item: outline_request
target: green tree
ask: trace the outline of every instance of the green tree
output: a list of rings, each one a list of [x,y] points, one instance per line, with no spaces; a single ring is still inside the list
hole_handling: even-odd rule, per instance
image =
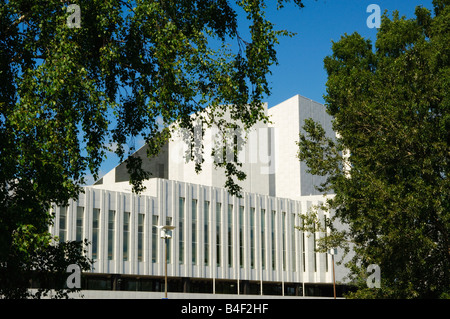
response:
[[[333,53],[324,60],[328,78],[325,98],[327,111],[333,118],[333,128],[339,134],[336,139],[327,139],[321,126],[311,120],[306,121],[299,143],[299,159],[305,161],[313,174],[327,176],[327,181],[319,188],[326,193],[334,193],[322,208],[336,213],[321,229],[330,233],[321,240],[320,251],[339,246],[347,250],[352,247],[355,255],[348,264],[352,277],[360,289],[349,296],[365,298],[431,298],[448,297],[450,282],[450,244],[449,240],[450,218],[450,64],[450,0],[433,1],[435,12],[417,6],[414,19],[406,19],[394,11],[391,18],[384,13],[374,49],[372,43],[356,33],[344,36],[332,45]],[[366,287],[367,266],[375,263],[381,268],[381,289],[370,289]],[[312,210],[304,219],[304,230],[312,231],[311,226],[318,223],[316,210]],[[340,230],[332,226],[338,222],[346,226]]]
[[[54,217],[50,204],[66,205],[70,198],[77,198],[88,170],[97,179],[99,168],[111,143],[118,145],[116,152],[121,160],[126,159],[133,190],[139,193],[143,188],[142,181],[151,175],[141,169],[141,159],[130,156],[134,150],[125,155],[124,145],[138,135],[142,136],[149,146],[148,156],[155,156],[173,133],[167,128],[161,130],[157,124],[160,119],[167,125],[176,122],[179,127],[188,129],[194,142],[193,122],[199,118],[208,126],[214,125],[223,130],[232,127],[234,120],[239,119],[246,129],[259,121],[267,119],[263,112],[262,99],[270,93],[267,78],[271,65],[277,62],[275,49],[279,37],[291,33],[275,30],[273,24],[265,18],[266,0],[237,0],[233,7],[227,0],[151,0],[75,0],[71,1],[49,0],[2,0],[0,7],[0,294],[9,297],[28,296],[27,287],[32,273],[56,273],[69,263],[77,262],[85,269],[89,268],[89,261],[83,255],[84,244],[78,243],[77,250],[50,237],[47,230]],[[237,164],[224,161],[216,164],[225,168],[228,178],[226,186],[233,194],[240,194],[240,188],[234,180],[246,178]],[[238,23],[238,13],[249,20],[250,29],[241,35]],[[48,263],[49,256],[46,252],[59,248],[58,262]],[[218,115],[228,111],[232,121],[219,120]],[[302,0],[293,0],[297,6],[302,7]],[[289,1],[277,0],[278,7]],[[208,105],[210,112],[203,112]]]

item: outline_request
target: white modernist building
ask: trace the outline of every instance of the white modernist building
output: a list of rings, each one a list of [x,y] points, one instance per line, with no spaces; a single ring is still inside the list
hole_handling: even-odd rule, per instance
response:
[[[155,159],[146,160],[146,147],[141,148],[135,155],[142,155],[144,166],[154,175],[145,183],[146,189],[141,195],[132,194],[125,165],[120,164],[80,195],[77,201],[71,201],[69,207],[55,207],[57,221],[50,231],[62,240],[89,240],[88,256],[95,260],[91,272],[83,274],[83,289],[158,291],[164,290],[165,260],[165,248],[156,225],[172,225],[176,227],[168,240],[167,269],[169,292],[186,292],[304,296],[332,296],[333,272],[332,257],[327,254],[315,252],[316,239],[323,234],[305,234],[295,228],[300,222],[299,214],[305,213],[311,206],[323,202],[327,199],[314,188],[322,180],[307,173],[305,165],[297,160],[297,143],[304,120],[310,117],[321,122],[328,134],[333,135],[330,118],[322,105],[298,95],[267,110],[271,123],[257,125],[248,136],[239,158],[248,177],[241,185],[243,189],[242,197],[231,196],[223,186],[226,180],[223,172],[214,168],[213,161],[205,160],[201,174],[195,173],[194,163],[185,161],[186,146],[181,134],[173,138]],[[336,281],[341,282],[345,274],[345,269],[336,267]],[[208,145],[208,134],[213,139],[216,133],[211,129],[204,134]],[[206,156],[209,149],[205,146]]]

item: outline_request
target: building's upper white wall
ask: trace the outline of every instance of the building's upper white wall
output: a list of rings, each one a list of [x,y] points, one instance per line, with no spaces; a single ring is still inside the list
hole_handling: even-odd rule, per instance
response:
[[[327,115],[324,107],[320,104],[304,97],[297,95],[281,103],[268,109],[265,103],[265,111],[271,121],[269,124],[263,123],[257,123],[246,135],[237,161],[243,164],[239,169],[246,173],[245,181],[234,181],[242,187],[243,192],[254,193],[298,200],[303,195],[320,195],[313,187],[323,180],[319,178],[306,173],[307,168],[305,164],[300,162],[297,156],[299,135],[302,129],[304,119],[311,117],[323,124],[327,132],[331,130],[331,120]],[[211,156],[212,145],[222,138],[217,128],[206,128],[203,137],[203,160],[201,173],[195,173],[195,161],[187,160],[191,152],[189,142],[184,136],[185,132],[176,129],[167,147],[167,157],[162,156],[150,163],[145,163],[147,167],[164,167],[164,178],[171,180],[214,187],[224,187],[226,180],[225,169],[217,167],[213,162],[218,159]],[[101,185],[94,185],[94,187],[118,191],[129,191],[132,187],[126,182],[122,182],[125,176],[123,167],[119,165],[104,176]],[[229,120],[229,116],[225,115],[225,119]],[[120,175],[120,181],[115,179]],[[198,132],[202,132],[199,127]],[[199,123],[198,127],[203,124]],[[120,172],[116,172],[119,168]]]
[[[325,181],[324,177],[309,174],[307,165],[300,161],[297,156],[299,148],[297,144],[299,140],[299,135],[303,130],[304,123],[305,119],[311,118],[322,125],[328,137],[334,137],[331,122],[332,118],[326,113],[325,107],[321,104],[299,95],[297,95],[267,110],[270,117],[275,137],[275,174],[274,178],[275,196],[285,198],[299,200],[302,196],[320,195],[320,192],[314,187],[319,185]]]
[[[296,199],[300,196],[300,163],[297,157],[298,148],[296,144],[299,134],[299,113],[300,97],[297,95],[267,110],[272,124],[270,124],[274,129],[275,164],[275,193],[277,197],[282,197]]]
[[[203,138],[204,147],[202,169],[200,173],[195,173],[195,161],[187,161],[186,157],[190,152],[188,148],[188,144],[183,137],[183,131],[176,132],[173,136],[169,144],[169,179],[183,182],[201,184],[206,186],[219,187],[224,187],[226,180],[225,169],[215,165],[216,162],[221,160],[216,157],[212,158],[211,153],[214,143],[220,141],[221,137],[220,132],[214,127],[210,128],[206,128]],[[268,125],[263,123],[257,123],[245,136],[239,135],[239,145],[243,145],[238,156],[238,161],[243,166],[238,168],[246,173],[247,177],[244,181],[238,181],[234,181],[241,186],[244,192],[248,192],[269,195],[269,173],[271,169],[270,165],[272,164],[268,146]],[[265,108],[267,111],[267,104]]]

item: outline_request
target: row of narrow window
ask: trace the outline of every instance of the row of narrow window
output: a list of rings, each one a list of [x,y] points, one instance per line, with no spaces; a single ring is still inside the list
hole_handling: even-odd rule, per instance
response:
[[[92,218],[92,259],[98,259],[99,255],[100,225],[100,209],[94,208]],[[115,259],[114,253],[115,251],[114,246],[116,213],[113,209],[108,211],[107,241],[108,245],[107,250],[108,260],[112,260]],[[130,236],[130,212],[124,212],[123,217],[123,260],[129,260],[130,252],[129,248]],[[144,226],[145,214],[138,214],[138,246],[137,252],[138,261],[143,261]],[[76,224],[76,232],[75,241],[83,241],[84,213],[84,207],[78,205],[77,209]],[[67,225],[67,211],[68,207],[61,207],[59,222],[59,241],[66,241]],[[152,216],[156,218],[159,216]]]
[[[216,219],[216,225],[210,225],[210,201],[205,201],[203,206],[204,230],[204,251],[209,252],[210,246],[210,227],[216,227],[216,260],[217,266],[222,266],[221,251],[223,240],[221,236],[222,204],[217,202],[215,207]],[[178,228],[179,235],[179,263],[184,265],[185,237],[184,231],[185,223],[185,198],[179,197]],[[94,208],[92,223],[92,259],[99,259],[100,209]],[[115,259],[114,253],[116,212],[109,209],[108,214],[107,240],[108,244],[107,249],[108,260]],[[256,264],[256,218],[255,207],[250,207],[250,267],[255,270]],[[197,200],[192,199],[192,234],[191,246],[192,252],[192,265],[197,264],[197,251],[198,243],[197,238],[198,226]],[[227,251],[228,267],[233,265],[233,239],[232,235],[233,223],[233,205],[229,204],[227,208]],[[123,260],[127,261],[130,257],[130,212],[123,212]],[[239,234],[238,238],[239,252],[239,266],[244,268],[244,206],[239,206]],[[261,209],[260,227],[261,233],[261,254],[260,265],[262,269],[266,269],[266,240],[265,209]],[[138,213],[137,261],[143,261],[144,239],[144,214]],[[276,270],[276,238],[275,229],[276,211],[272,211],[270,216],[271,222],[270,232],[271,248],[271,269]],[[281,232],[282,248],[282,268],[286,270],[287,243],[286,214],[283,211]],[[59,241],[66,241],[67,207],[61,207],[59,222]],[[78,206],[76,222],[76,240],[80,242],[83,238],[84,207]],[[156,227],[152,227],[152,262],[157,263],[159,234]],[[305,245],[306,237],[302,232],[301,250],[304,272],[306,253]],[[296,248],[295,233],[291,230],[291,256],[295,256]],[[159,225],[159,216],[152,215],[152,225]],[[171,264],[171,245],[168,245],[167,261]],[[210,259],[209,253],[203,255],[205,265],[209,265]],[[290,213],[289,225],[293,228],[295,215]],[[314,270],[317,271],[317,256],[314,252]],[[296,269],[296,259],[291,257],[292,269]],[[172,217],[166,217],[166,225],[172,225]],[[328,264],[327,259],[325,263],[328,271]],[[315,233],[313,239],[315,244]]]

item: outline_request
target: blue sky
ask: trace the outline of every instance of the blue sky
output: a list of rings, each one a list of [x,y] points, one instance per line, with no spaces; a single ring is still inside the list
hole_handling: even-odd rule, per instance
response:
[[[366,10],[371,3],[379,6],[382,14],[386,9],[390,15],[394,10],[398,10],[401,16],[408,18],[414,18],[415,7],[419,5],[432,10],[432,0],[304,0],[305,8],[300,9],[292,4],[287,4],[283,9],[276,11],[275,0],[268,0],[274,3],[268,9],[267,15],[270,21],[274,23],[277,29],[285,29],[297,34],[293,37],[284,37],[280,39],[280,44],[277,48],[279,64],[272,67],[272,73],[269,77],[272,90],[272,95],[266,98],[269,108],[286,100],[297,94],[307,97],[320,103],[324,103],[323,96],[326,91],[327,76],[323,66],[323,58],[332,53],[331,49],[332,41],[338,41],[343,34],[357,32],[364,37],[370,39],[375,43],[377,29],[368,27],[366,22],[371,13]],[[117,158],[113,153],[109,153],[100,170],[100,177],[119,164]],[[135,148],[141,147],[143,140],[135,140]],[[88,185],[94,181],[88,177]]]
[[[371,13],[365,12],[370,4],[378,4],[382,13],[386,10],[390,13],[397,9],[401,15],[413,19],[416,6],[421,5],[426,8],[433,9],[432,0],[305,0],[305,8],[298,10],[292,4],[277,12],[271,12],[272,22],[277,24],[281,28],[298,33],[294,38],[283,38],[278,49],[279,59],[279,64],[271,69],[273,73],[270,78],[272,86],[272,94],[267,100],[269,107],[273,106],[297,94],[302,95],[323,104],[323,96],[326,91],[327,76],[323,66],[324,57],[331,54],[331,41],[338,41],[343,34],[357,32],[364,37],[370,39],[375,43],[377,29],[368,28],[366,22]]]

